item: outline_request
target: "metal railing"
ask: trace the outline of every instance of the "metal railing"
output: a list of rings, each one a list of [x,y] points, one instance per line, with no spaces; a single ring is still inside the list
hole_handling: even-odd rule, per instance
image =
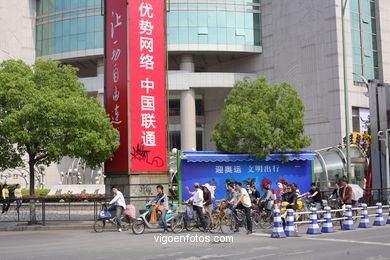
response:
[[[100,198],[86,199],[63,197],[50,198],[38,197],[36,198],[29,198],[23,199],[22,205],[17,212],[17,205],[15,200],[10,200],[10,205],[8,211],[5,213],[0,215],[0,223],[22,222],[26,222],[30,221],[30,207],[32,203],[35,205],[35,213],[37,222],[44,225],[49,221],[51,222],[80,221],[95,221],[98,213],[101,209],[103,203],[109,202],[112,198]],[[145,207],[146,202],[150,201],[154,197],[153,195],[147,196],[129,196],[125,197],[126,204],[134,204],[140,213]],[[0,211],[3,207],[4,200],[0,200]],[[174,198],[170,198],[170,201],[174,202]]]

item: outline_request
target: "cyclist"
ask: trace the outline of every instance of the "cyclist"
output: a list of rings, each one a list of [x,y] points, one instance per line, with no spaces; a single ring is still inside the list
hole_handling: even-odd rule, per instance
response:
[[[235,200],[236,194],[234,188],[234,184],[232,183],[228,183],[227,188],[226,195],[223,199],[216,201],[219,202],[225,202],[227,203],[227,207],[230,208],[233,204]]]
[[[269,185],[265,185],[262,189],[262,191],[265,193],[261,196],[260,201],[260,208],[263,209],[272,210],[273,204],[273,195],[270,189]]]
[[[193,196],[189,199],[193,201],[193,209],[198,215],[200,219],[201,224],[205,231],[207,231],[207,224],[204,217],[203,212],[203,203],[204,199],[203,196],[203,192],[200,187],[200,184],[198,183],[194,183],[194,185],[195,191],[193,192],[190,191],[187,185],[186,187],[185,187],[188,193]]]
[[[254,184],[251,184],[250,187],[250,189],[252,193],[252,205],[257,208],[259,204],[260,200],[260,194],[258,190],[256,189]]]
[[[202,187],[203,195],[204,199],[204,203],[203,208],[204,206],[204,212],[205,212],[211,221],[212,218],[212,212],[213,208],[212,199],[212,195],[209,189],[210,188],[209,184],[204,184]]]
[[[152,214],[156,214],[157,213],[156,210],[157,210],[161,211],[161,215],[162,223],[164,229],[164,233],[169,231],[168,230],[166,220],[166,215],[169,209],[168,201],[168,197],[167,196],[164,192],[164,188],[161,184],[156,186],[157,191],[157,195],[151,201],[151,202],[155,208],[152,213]]]
[[[123,211],[126,207],[125,199],[124,198],[122,193],[114,186],[112,186],[111,190],[114,195],[115,195],[114,198],[108,203],[111,205],[108,209],[108,211],[113,212],[115,211],[116,212],[117,224],[118,232],[121,232],[122,230],[122,226],[121,221],[120,219]]]
[[[282,202],[287,202],[290,204],[285,208],[289,209],[293,209],[296,210],[297,208],[297,196],[295,188],[293,185],[287,185],[286,188],[286,194],[285,192],[282,196]]]
[[[307,192],[301,195],[301,196],[305,196],[307,195],[309,196],[306,196],[310,199],[306,201],[307,206],[310,207],[310,203],[314,203],[317,210],[321,210],[322,204],[322,200],[321,193],[316,184],[317,183],[312,183],[311,185],[311,189]]]
[[[237,189],[237,194],[238,200],[235,202],[234,207],[236,207],[239,209],[243,209],[245,213],[247,226],[248,230],[247,231],[247,235],[253,233],[252,228],[252,223],[250,214],[251,208],[251,201],[248,193],[246,189],[242,188],[242,184],[240,182],[236,182],[235,185],[236,191]],[[238,227],[236,227],[236,231],[238,232]]]
[[[352,187],[350,186],[349,185],[347,180],[346,179],[342,179],[341,182],[341,187],[339,193],[340,201],[341,205],[352,205]]]

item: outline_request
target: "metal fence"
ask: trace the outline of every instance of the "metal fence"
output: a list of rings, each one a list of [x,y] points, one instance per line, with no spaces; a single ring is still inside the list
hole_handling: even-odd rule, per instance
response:
[[[83,200],[67,197],[52,199],[54,198],[34,198],[24,199],[22,205],[19,210],[19,213],[16,209],[17,205],[15,200],[11,200],[8,211],[0,215],[0,223],[11,222],[26,222],[30,221],[30,207],[34,202],[35,208],[36,220],[43,225],[48,221],[95,221],[98,213],[102,208],[102,203],[108,203],[112,198],[107,198]],[[125,197],[126,204],[131,204],[136,205],[136,209],[140,212],[145,208],[145,204],[155,196],[132,196],[130,197]],[[0,202],[0,210],[6,205],[2,199]],[[173,201],[173,197],[169,200]]]

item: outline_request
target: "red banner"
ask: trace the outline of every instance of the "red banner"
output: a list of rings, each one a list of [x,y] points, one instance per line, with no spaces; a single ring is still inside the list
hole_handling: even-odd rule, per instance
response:
[[[129,60],[130,70],[130,100],[131,108],[130,115],[131,121],[130,125],[131,129],[131,172],[162,172],[166,171],[166,159],[167,155],[166,146],[166,91],[165,28],[165,0],[131,0],[129,3],[128,15],[129,13],[129,32],[128,36],[130,48]]]
[[[106,161],[106,172],[129,172],[128,130],[127,73],[127,31],[126,0],[105,0],[105,56],[106,64],[105,68],[106,72],[105,77],[105,96],[106,110],[110,117],[113,125],[120,133],[120,146],[116,151],[112,160]]]

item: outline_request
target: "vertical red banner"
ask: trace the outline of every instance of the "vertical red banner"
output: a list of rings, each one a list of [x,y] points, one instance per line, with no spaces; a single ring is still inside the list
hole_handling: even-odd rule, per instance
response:
[[[128,107],[127,68],[127,17],[126,13],[127,7],[127,0],[106,0],[105,3],[105,88],[105,98],[106,110],[109,115],[113,125],[120,133],[120,146],[116,151],[112,160],[106,161],[106,172],[129,172],[128,127]]]
[[[130,0],[128,9],[129,19],[129,32],[128,36],[130,51],[129,55],[130,77],[130,101],[131,107],[130,111],[131,145],[131,173],[152,172],[163,172],[167,170],[166,162],[167,158],[166,121],[166,62],[165,33],[165,0]]]

